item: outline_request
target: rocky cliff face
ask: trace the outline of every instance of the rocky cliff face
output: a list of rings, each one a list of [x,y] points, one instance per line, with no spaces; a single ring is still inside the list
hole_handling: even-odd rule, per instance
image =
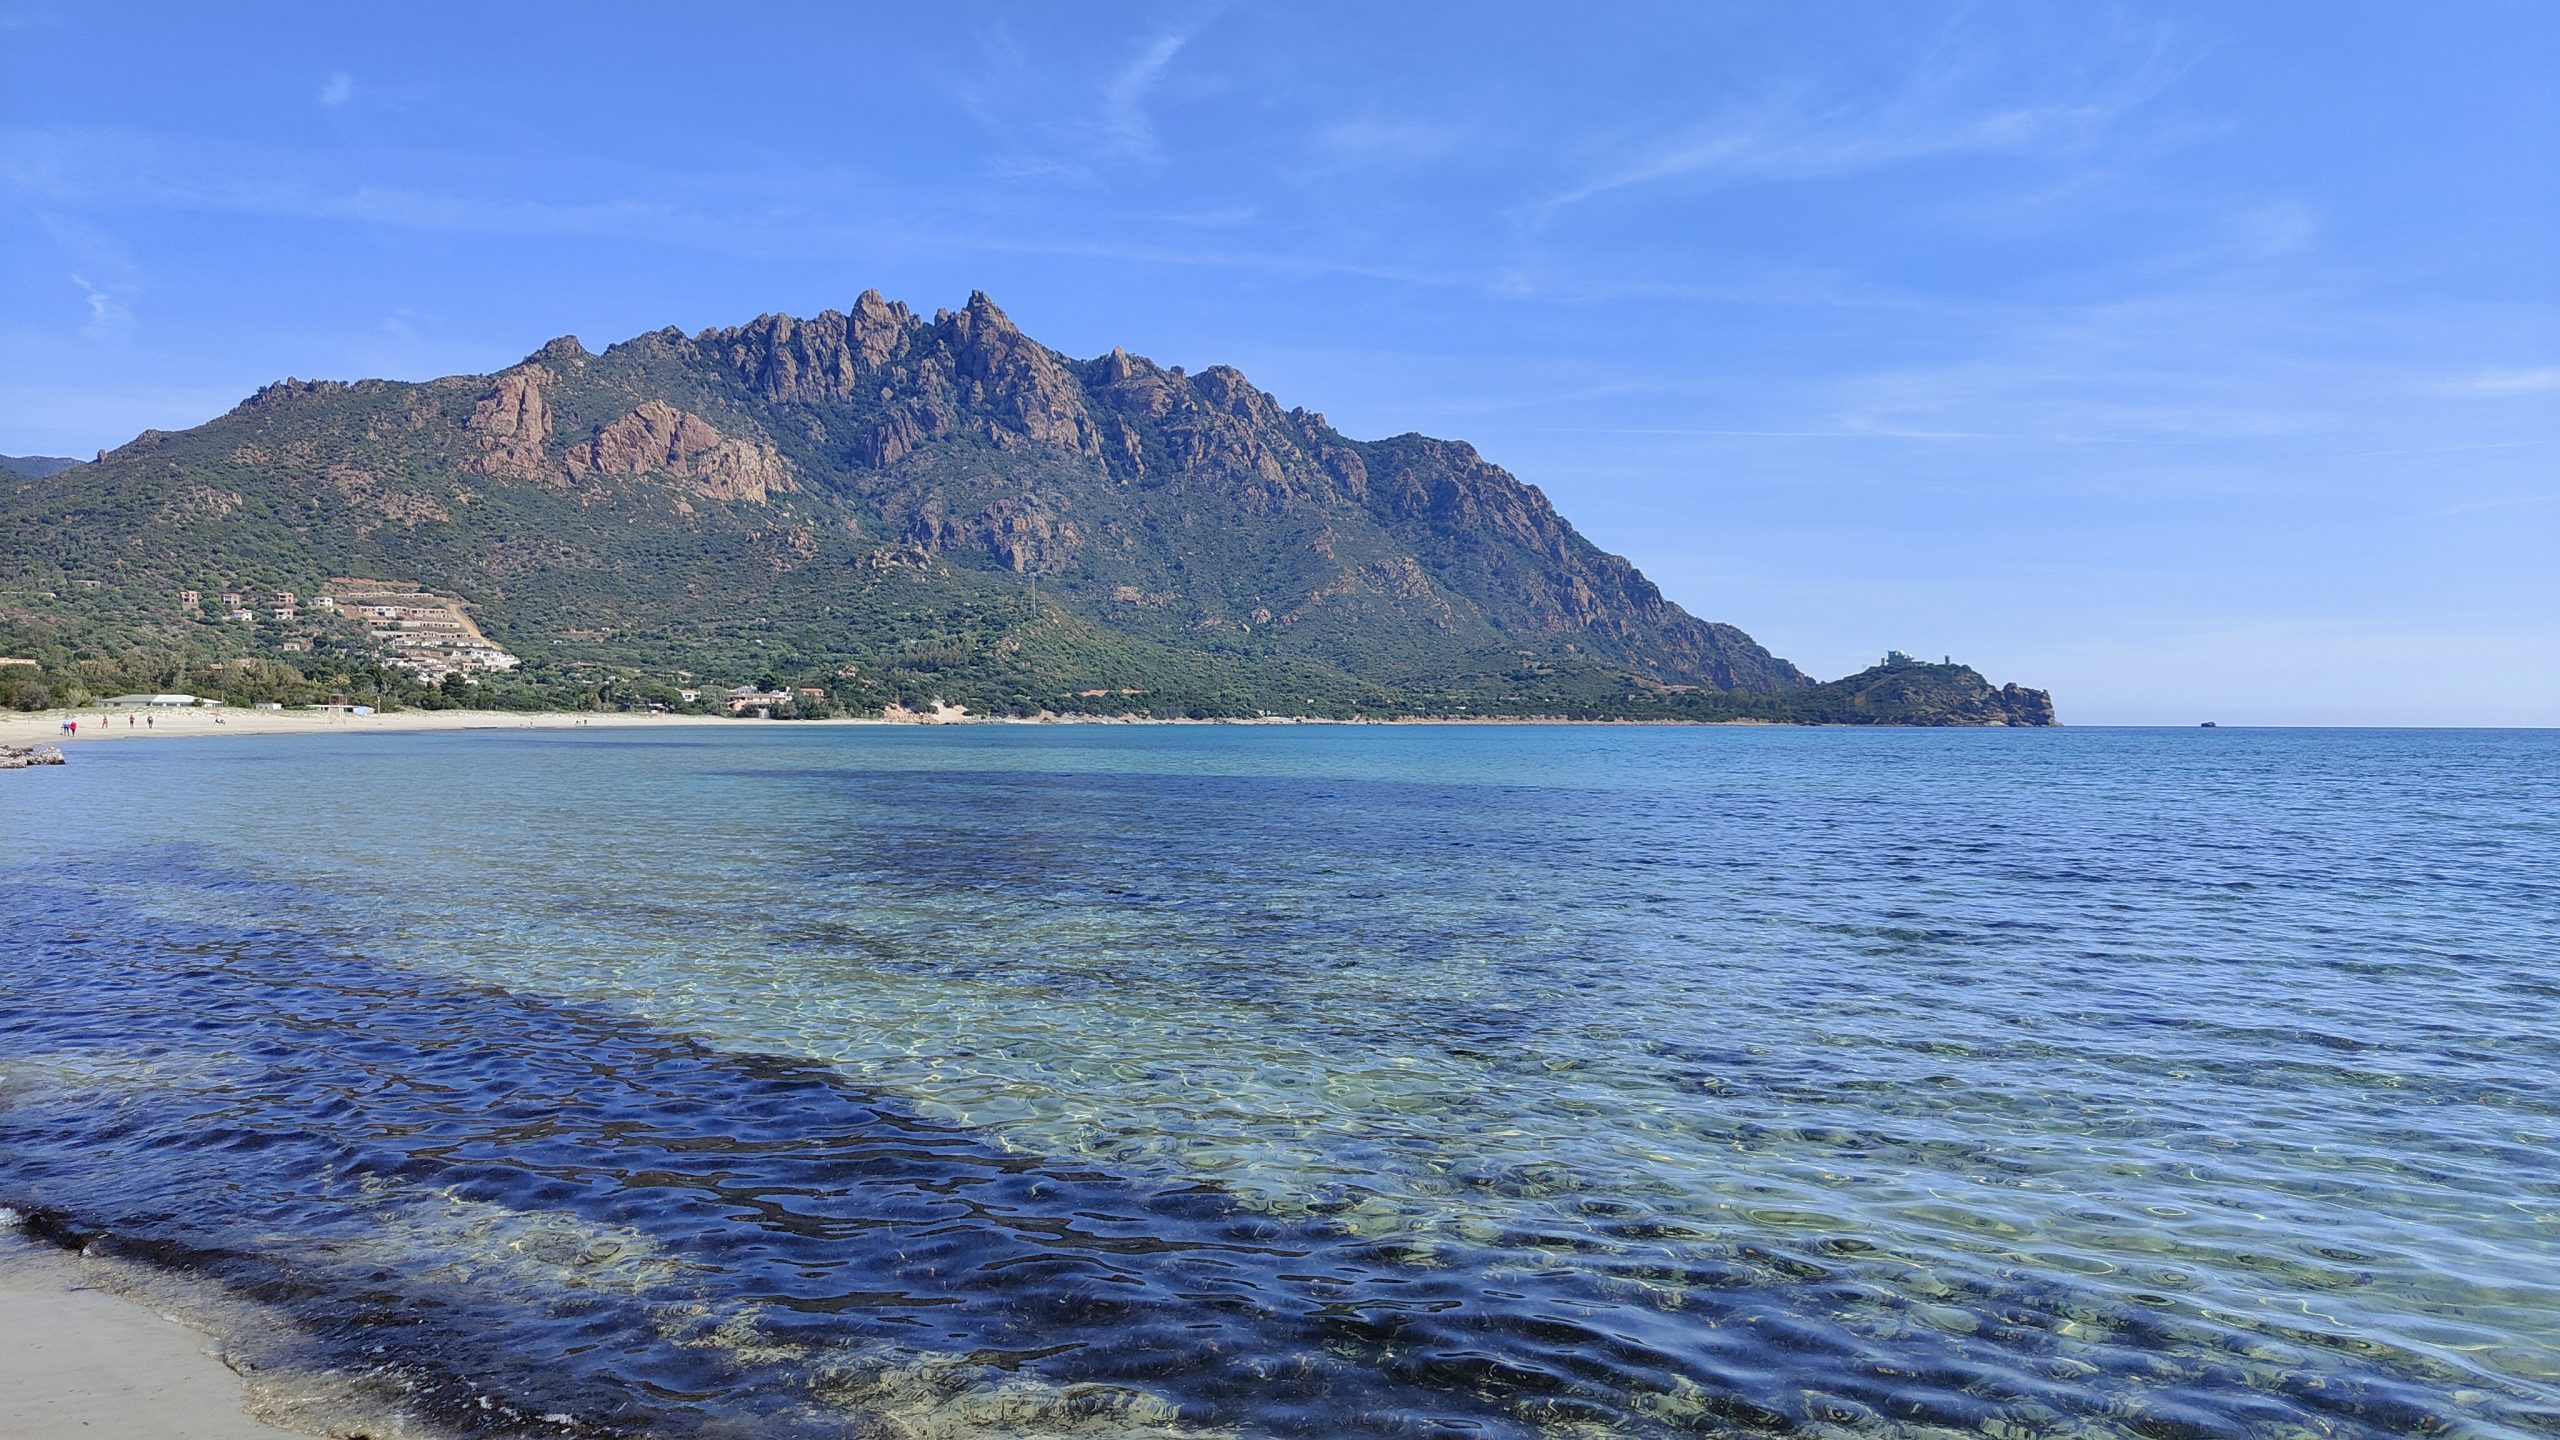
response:
[[[557,378],[540,364],[528,363],[497,376],[488,393],[476,403],[463,427],[475,450],[464,463],[476,473],[534,480],[550,479],[552,422],[544,392]]]
[[[659,476],[692,481],[691,494],[704,499],[762,504],[774,493],[798,488],[772,445],[760,440],[728,438],[702,418],[653,398],[599,429],[583,446],[569,448],[561,463],[572,482],[588,476]]]
[[[146,436],[79,473],[110,504],[80,513],[170,514],[160,549],[173,556],[229,554],[279,574],[385,565],[484,599],[496,623],[558,634],[711,633],[763,609],[776,617],[847,614],[842,589],[860,577],[941,575],[946,587],[1029,587],[1110,634],[1243,666],[1304,665],[1393,689],[1512,698],[1525,709],[1559,676],[1766,696],[1806,693],[1813,682],[1731,626],[1700,621],[1574,529],[1546,498],[1461,442],[1409,435],[1371,442],[1344,436],[1313,411],[1285,408],[1230,366],[1187,373],[1120,350],[1079,362],[1039,345],[982,293],[929,319],[869,291],[842,312],[765,316],[736,327],[652,332],[592,354],[566,336],[498,374],[425,383],[286,381],[195,432]],[[1984,723],[2032,723],[2033,694],[1948,708]],[[230,510],[178,504],[189,494],[232,495]],[[136,536],[97,536],[125,555]]]

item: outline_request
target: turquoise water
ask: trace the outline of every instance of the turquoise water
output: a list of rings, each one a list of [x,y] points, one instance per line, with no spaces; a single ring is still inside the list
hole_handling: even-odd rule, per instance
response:
[[[2560,735],[2548,732],[1928,731],[1339,727],[840,729],[740,725],[675,731],[203,740],[83,746],[64,769],[8,776],[11,923],[0,956],[0,1201],[140,1258],[201,1273],[292,1318],[306,1355],[449,1427],[545,1434],[1435,1434],[2560,1435]]]

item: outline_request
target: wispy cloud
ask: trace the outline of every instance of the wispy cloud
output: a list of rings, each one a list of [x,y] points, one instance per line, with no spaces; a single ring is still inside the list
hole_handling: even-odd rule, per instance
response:
[[[1440,288],[1480,283],[1468,274],[1277,249],[1149,240],[1126,231],[989,225],[981,215],[884,206],[880,192],[868,189],[859,207],[769,209],[751,199],[776,193],[825,194],[845,189],[841,174],[791,169],[758,173],[640,170],[627,175],[627,192],[579,195],[496,193],[458,184],[387,185],[320,175],[292,152],[256,146],[121,131],[0,130],[0,194],[12,189],[47,215],[97,205],[367,225],[428,232],[578,239],[692,247],[722,255],[843,255],[849,248],[967,250],[1304,275],[1347,275]],[[104,282],[113,254],[64,223],[62,238],[73,264]],[[1253,216],[1250,207],[1156,217],[1192,229],[1239,225]]]
[[[81,333],[96,338],[111,338],[129,333],[135,326],[135,319],[127,298],[129,287],[106,288],[92,283],[82,275],[75,273],[68,278],[84,293],[90,316]]]
[[[1149,38],[1136,57],[1114,74],[1104,87],[1097,132],[1122,157],[1149,160],[1161,158],[1153,123],[1147,109],[1147,102],[1174,60],[1192,37],[1188,31],[1171,31]]]
[[[354,81],[349,73],[341,71],[332,73],[323,83],[316,96],[317,103],[324,107],[335,108],[343,107],[351,101],[354,95]]]
[[[2521,369],[2489,369],[2461,378],[2437,382],[2430,387],[2442,393],[2493,398],[2552,394],[2560,392],[2560,366]]]
[[[2246,259],[2269,259],[2295,252],[2313,241],[2322,230],[2322,216],[2311,207],[2296,200],[2280,199],[2253,206],[2235,217],[2233,224],[2235,249]]]
[[[1932,126],[1911,127],[1890,117],[1837,112],[1813,118],[1766,112],[1702,127],[1544,199],[1536,208],[1546,214],[1615,191],[1673,180],[1711,181],[1721,178],[1798,178],[1855,171],[1934,156],[2021,149],[2083,138],[2112,113],[2098,105],[1999,110]]]
[[[340,182],[312,177],[289,153],[256,147],[125,133],[23,129],[0,132],[0,181],[30,199],[60,210],[98,204],[381,224],[413,229],[532,235],[646,237],[657,226],[663,238],[682,240],[715,221],[657,201],[517,199],[427,188]],[[57,238],[77,255],[104,254],[86,229],[65,221],[56,226]]]
[[[2482,498],[2420,511],[2414,519],[2440,519],[2507,510],[2560,508],[2560,492],[2542,491]]]
[[[1459,126],[1368,116],[1335,120],[1318,127],[1311,138],[1315,149],[1325,157],[1343,164],[1380,165],[1414,165],[1445,156],[1462,142],[1465,133]]]
[[[1897,89],[1880,94],[1826,99],[1796,94],[1724,102],[1715,112],[1596,157],[1581,175],[1513,213],[1533,225],[1600,196],[1651,187],[1703,188],[1748,180],[1788,180],[1844,175],[1942,157],[2089,150],[2118,119],[2173,85],[2185,67],[2173,60],[2167,35],[2119,37],[2119,48],[2104,68],[2057,65],[2052,69],[2089,77],[2062,89],[2036,75],[1990,75],[1959,18]]]
[[[1175,62],[1215,13],[1145,36],[1129,56],[1106,74],[1097,92],[1080,76],[1072,93],[1059,94],[1058,68],[1035,60],[1005,25],[986,26],[976,35],[981,70],[951,83],[951,93],[998,147],[989,165],[1001,179],[1099,186],[1109,171],[1166,163],[1152,108],[1159,92],[1174,72]]]
[[[1262,216],[1262,208],[1257,205],[1237,205],[1209,209],[1159,212],[1153,217],[1164,223],[1190,227],[1213,228],[1230,228],[1248,224]]]

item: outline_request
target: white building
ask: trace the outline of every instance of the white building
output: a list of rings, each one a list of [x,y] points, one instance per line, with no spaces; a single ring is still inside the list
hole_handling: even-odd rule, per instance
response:
[[[162,693],[158,694],[132,694],[110,697],[100,702],[104,706],[142,707],[179,707],[192,706],[199,703],[198,697],[187,694]]]

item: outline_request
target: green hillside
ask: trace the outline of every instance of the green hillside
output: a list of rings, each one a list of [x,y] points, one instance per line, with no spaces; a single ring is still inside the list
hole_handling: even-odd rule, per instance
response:
[[[1730,626],[1697,620],[1573,529],[1543,497],[1460,443],[1411,435],[1357,442],[1217,366],[1192,376],[1121,352],[1077,362],[1026,338],[984,295],[928,321],[874,294],[808,320],[771,315],[732,329],[652,332],[595,354],[564,338],[500,373],[429,381],[281,382],[194,430],[147,433],[92,463],[42,477],[0,476],[0,652],[42,663],[0,669],[0,704],[175,678],[231,694],[238,674],[417,703],[619,705],[766,679],[825,690],[803,708],[863,710],[944,700],[982,712],[1465,714],[2050,723],[2037,692],[1995,691],[1963,667],[1904,667],[1822,687]],[[396,578],[457,599],[521,668],[430,688],[405,680],[360,625],[253,605],[237,620],[218,594],[314,596],[343,576]]]

